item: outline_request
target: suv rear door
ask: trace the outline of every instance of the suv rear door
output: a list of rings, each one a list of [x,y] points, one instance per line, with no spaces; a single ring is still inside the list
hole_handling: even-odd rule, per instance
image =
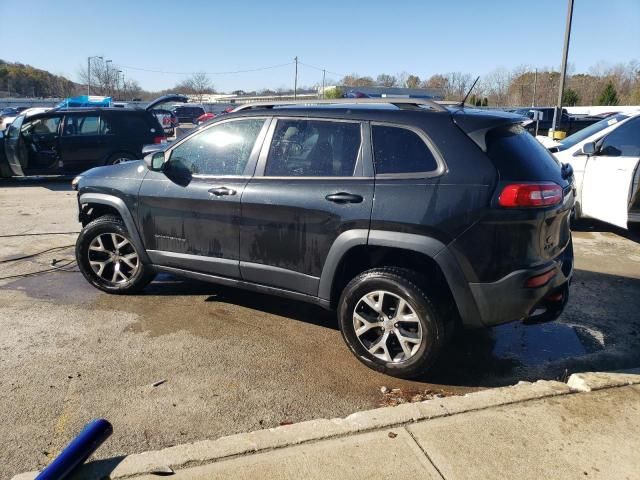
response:
[[[111,122],[97,111],[75,113],[67,112],[64,118],[62,132],[59,143],[60,149],[60,158],[63,163],[63,171],[70,173],[79,172],[103,164],[113,136]]]
[[[242,197],[242,224],[240,230],[240,271],[244,280],[277,287],[314,296],[318,294],[319,280],[329,250],[338,235],[349,229],[369,229],[374,186],[364,123],[357,121],[287,117],[281,117],[273,120],[254,176],[246,187]]]
[[[633,196],[634,178],[640,159],[640,116],[622,124],[598,142],[596,154],[588,158],[585,170],[582,188],[582,214],[626,229],[627,227],[630,200]]]

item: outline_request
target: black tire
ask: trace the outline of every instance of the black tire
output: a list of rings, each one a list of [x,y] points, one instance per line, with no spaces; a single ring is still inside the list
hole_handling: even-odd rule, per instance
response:
[[[82,275],[95,287],[108,293],[121,294],[126,294],[139,292],[156,276],[149,266],[144,264],[140,257],[140,253],[134,247],[128,232],[121,219],[113,215],[104,215],[92,221],[83,228],[76,242],[76,260]],[[119,266],[118,270],[123,269],[124,274],[132,274],[128,280],[122,281],[116,277],[116,281],[110,281],[100,275],[92,268],[89,249],[92,243],[100,236],[106,236],[107,240],[101,240],[104,244],[110,237],[113,233],[119,238],[124,238],[128,242],[123,248],[122,253],[116,249],[118,255],[125,256],[135,252],[137,256],[136,269],[131,269],[122,262],[118,261]],[[111,259],[105,267],[103,274],[108,277],[115,269],[115,261]],[[102,258],[94,256],[93,260],[106,260],[110,254],[103,252],[92,251],[91,255],[102,255]],[[110,248],[110,245],[105,244],[105,248]]]
[[[427,283],[423,277],[411,270],[400,268],[389,267],[367,270],[350,281],[343,291],[338,306],[338,320],[343,337],[349,348],[362,363],[375,370],[400,378],[412,378],[425,373],[438,357],[447,339],[444,314],[445,309],[438,308],[425,290]],[[406,359],[397,361],[386,361],[370,353],[356,334],[356,328],[354,324],[354,312],[356,307],[360,308],[362,299],[367,293],[383,290],[392,294],[390,299],[399,298],[405,301],[418,317],[422,334],[417,350]],[[371,329],[373,335],[382,335],[385,330],[381,328],[379,330]],[[389,332],[389,338],[392,343],[389,352],[393,350],[393,335],[399,335]],[[398,337],[394,341],[399,344]]]
[[[122,153],[117,153],[110,156],[107,160],[105,164],[106,165],[112,165],[116,164],[121,163],[125,161],[135,160],[135,157],[131,154],[124,152],[120,152]]]

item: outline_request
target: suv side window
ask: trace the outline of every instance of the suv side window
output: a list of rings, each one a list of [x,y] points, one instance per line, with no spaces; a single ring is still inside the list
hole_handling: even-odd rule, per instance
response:
[[[437,171],[438,163],[429,147],[417,133],[407,128],[382,125],[372,125],[372,131],[375,171],[377,175],[387,174],[419,173]]]
[[[279,176],[336,177],[353,176],[361,144],[361,130],[360,123],[354,122],[342,122],[318,120],[278,119],[274,135],[270,147],[264,174],[266,176]]]
[[[64,121],[63,136],[69,136],[98,135],[104,134],[110,132],[110,126],[108,122],[106,122],[102,125],[98,114],[92,114],[88,115],[66,115]]]
[[[29,122],[23,123],[21,130],[23,135],[28,136],[33,134],[36,135],[45,135],[56,134],[61,118],[60,116],[53,116],[55,117],[39,118]]]
[[[192,136],[172,150],[169,162],[169,166],[172,170],[205,175],[242,175],[244,171],[256,140],[264,123],[264,119],[252,119],[235,120],[216,124]]]
[[[640,117],[627,122],[616,129],[605,137],[600,149],[599,155],[608,156],[640,157]]]

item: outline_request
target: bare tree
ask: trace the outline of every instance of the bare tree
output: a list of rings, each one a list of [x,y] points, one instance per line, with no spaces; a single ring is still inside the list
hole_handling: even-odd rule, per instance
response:
[[[448,81],[444,75],[438,74],[434,74],[422,83],[422,87],[425,88],[443,89],[444,90],[447,85]]]
[[[409,88],[418,88],[420,84],[420,80],[419,76],[415,75],[409,75],[407,78],[406,83],[406,87]]]
[[[98,58],[91,59],[90,79],[88,75],[89,73],[85,67],[79,68],[78,75],[81,82],[86,84],[90,84],[92,94],[111,96],[115,95],[118,90],[119,74],[118,69],[103,60]]]
[[[381,74],[377,76],[376,81],[377,84],[384,87],[392,87],[396,86],[397,82],[397,80],[395,76],[387,74]]]
[[[346,86],[352,87],[363,86],[373,86],[375,82],[371,77],[367,76],[362,77],[356,73],[351,74],[347,75],[342,79],[341,83]]]
[[[195,95],[198,99],[199,103],[202,103],[204,95],[216,92],[211,81],[205,72],[199,72],[194,74],[177,85],[175,90],[181,93]]]
[[[484,82],[487,90],[490,103],[496,106],[506,106],[507,104],[510,83],[512,78],[510,72],[503,68],[497,68],[484,77]]]
[[[472,77],[470,73],[454,72],[450,72],[445,75],[446,81],[444,87],[445,100],[461,100],[470,86],[472,81]]]

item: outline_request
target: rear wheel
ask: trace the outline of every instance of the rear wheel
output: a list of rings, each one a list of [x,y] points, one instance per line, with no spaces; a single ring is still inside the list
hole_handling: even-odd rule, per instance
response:
[[[137,250],[133,244],[129,234],[120,218],[111,215],[107,215],[96,219],[83,228],[76,243],[76,259],[81,272],[87,280],[97,288],[110,293],[131,293],[139,291],[151,281],[154,275],[148,266],[143,263]]]
[[[345,288],[341,297],[338,310],[338,317],[343,337],[351,351],[366,365],[376,370],[398,377],[406,378],[418,376],[426,371],[435,361],[446,341],[446,335],[443,316],[425,291],[426,281],[417,273],[407,269],[393,268],[382,268],[367,271],[354,278]]]

